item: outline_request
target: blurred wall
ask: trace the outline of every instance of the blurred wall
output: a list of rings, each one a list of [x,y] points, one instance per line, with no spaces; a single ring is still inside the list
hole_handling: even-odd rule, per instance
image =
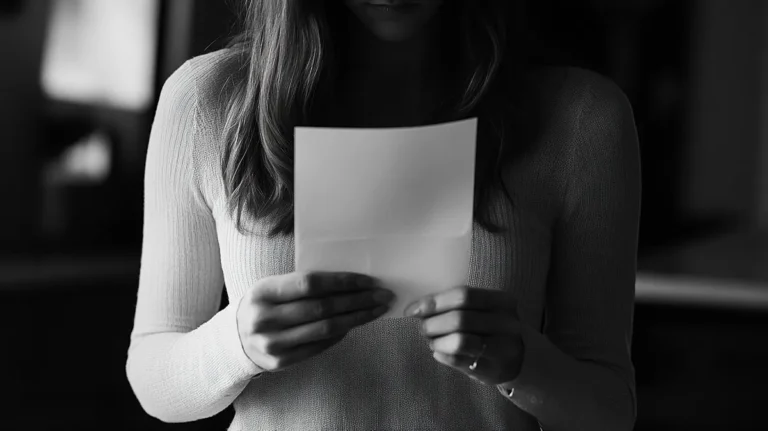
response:
[[[755,223],[760,206],[760,197],[766,190],[760,188],[762,148],[765,144],[763,118],[766,101],[762,89],[765,74],[766,42],[765,24],[768,17],[768,4],[763,0],[724,1],[720,0],[699,0],[694,24],[693,48],[691,70],[692,87],[689,103],[689,139],[684,158],[686,162],[681,197],[683,206],[692,213],[705,214],[727,214],[747,222]]]
[[[223,47],[228,38],[232,33],[233,25],[235,21],[235,16],[234,11],[230,6],[238,3],[239,1],[231,1],[221,0],[217,1],[197,0],[195,2],[193,17],[193,33],[190,41],[191,51],[191,55],[197,55],[207,52],[211,52]]]
[[[758,36],[762,43],[761,57],[762,61],[761,66],[763,73],[761,73],[761,86],[759,90],[762,100],[760,107],[761,124],[760,133],[760,139],[761,153],[758,159],[760,165],[759,168],[760,181],[758,191],[758,199],[759,203],[758,214],[758,220],[761,228],[768,228],[768,22],[766,22]],[[763,13],[764,21],[768,21],[768,10]],[[768,6],[764,6],[767,10]]]
[[[4,60],[0,72],[0,201],[2,205],[0,212],[0,243],[17,243],[33,234],[37,221],[28,214],[37,214],[35,208],[38,204],[38,171],[36,151],[40,129],[40,109],[42,98],[39,82],[40,67],[49,2],[43,0],[27,1],[19,14],[0,15],[0,54]]]
[[[161,14],[162,18],[162,45],[160,48],[162,58],[158,75],[157,87],[158,93],[166,79],[189,58],[190,48],[190,42],[192,35],[192,15],[194,12],[194,6],[196,2],[192,0],[180,2],[178,1],[164,2]]]
[[[170,74],[183,64],[187,59],[222,48],[231,32],[235,20],[235,16],[230,6],[231,2],[223,0],[214,1],[200,0],[187,0],[183,1],[170,1],[165,4],[166,9],[163,15],[164,25],[164,44],[163,49],[165,53],[158,78],[161,85]]]

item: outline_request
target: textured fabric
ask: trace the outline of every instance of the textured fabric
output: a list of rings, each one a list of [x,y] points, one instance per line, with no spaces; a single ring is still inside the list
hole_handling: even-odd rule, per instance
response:
[[[278,372],[263,372],[245,355],[238,338],[236,311],[239,298],[261,278],[294,271],[294,244],[292,235],[268,239],[264,223],[246,219],[250,235],[240,234],[228,214],[219,167],[223,108],[239,61],[222,50],[187,61],[164,85],[154,121],[146,160],[144,240],[136,312],[126,368],[127,376],[141,405],[151,415],[169,422],[185,422],[213,416],[233,403],[236,413],[229,430],[539,430],[536,418],[502,395],[499,388],[483,385],[434,360],[415,318],[382,319],[352,330],[343,341],[316,357]],[[569,68],[565,85],[550,99],[547,129],[533,150],[515,164],[505,178],[514,206],[499,193],[492,200],[492,219],[510,231],[492,235],[475,224],[467,286],[512,291],[520,303],[520,317],[529,329],[524,334],[526,355],[515,396],[556,398],[559,392],[581,390],[567,385],[568,369],[559,355],[601,365],[623,383],[634,404],[634,371],[629,356],[634,285],[635,203],[621,198],[636,185],[636,139],[630,109],[618,88],[597,74]],[[230,304],[219,312],[221,292],[225,284]],[[546,336],[539,333],[547,306]]]

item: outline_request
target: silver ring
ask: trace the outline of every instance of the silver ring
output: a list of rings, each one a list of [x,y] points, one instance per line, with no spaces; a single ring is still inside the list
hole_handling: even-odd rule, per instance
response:
[[[473,363],[469,366],[469,369],[473,371],[477,368],[478,362],[478,361],[483,354],[486,348],[486,344],[487,343],[483,342],[482,348],[475,358]]]

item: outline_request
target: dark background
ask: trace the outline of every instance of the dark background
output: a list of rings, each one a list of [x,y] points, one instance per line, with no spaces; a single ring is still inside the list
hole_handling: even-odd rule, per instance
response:
[[[624,89],[634,108],[642,152],[643,202],[639,252],[640,260],[633,353],[637,373],[639,414],[636,430],[697,429],[768,429],[768,420],[760,408],[768,398],[762,389],[767,381],[768,349],[764,348],[768,317],[764,292],[768,277],[764,229],[768,205],[766,166],[766,73],[768,8],[762,0],[631,0],[530,0],[531,39],[553,52],[553,61],[592,69],[612,78]],[[136,297],[141,234],[143,161],[155,105],[139,111],[99,108],[50,100],[40,89],[40,67],[51,1],[3,1],[0,5],[0,47],[4,62],[0,70],[0,200],[5,205],[0,214],[0,334],[6,352],[2,357],[4,408],[0,414],[2,429],[145,429],[222,430],[230,423],[231,408],[209,420],[186,424],[164,424],[143,413],[128,385],[124,368]],[[155,100],[164,81],[186,59],[221,47],[235,20],[225,1],[160,0]],[[104,182],[47,189],[39,179],[43,166],[80,138],[96,129],[106,130],[116,146],[112,154],[113,168]],[[56,229],[44,229],[44,220],[55,220]]]

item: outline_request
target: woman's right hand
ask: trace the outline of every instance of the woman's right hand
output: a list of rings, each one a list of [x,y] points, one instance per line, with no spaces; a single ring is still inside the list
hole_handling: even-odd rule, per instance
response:
[[[391,291],[378,287],[375,279],[367,275],[345,272],[295,272],[287,274],[267,277],[258,281],[240,300],[237,312],[237,323],[241,343],[246,354],[256,365],[267,371],[277,371],[318,354],[342,340],[348,331],[357,326],[373,321],[387,312],[394,296]]]

